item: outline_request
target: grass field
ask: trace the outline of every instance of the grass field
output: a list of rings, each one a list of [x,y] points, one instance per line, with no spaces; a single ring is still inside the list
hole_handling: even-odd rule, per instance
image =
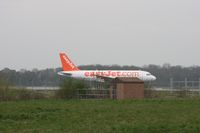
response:
[[[110,133],[111,132],[140,132],[138,133],[146,132],[155,133],[159,132],[190,133],[200,132],[200,99],[179,99],[177,100],[129,100],[125,101],[109,100],[42,100],[28,101],[6,102],[0,102],[0,133],[8,132],[13,133],[13,132],[18,133],[27,133],[46,132],[50,133],[71,132],[91,133],[96,132]]]

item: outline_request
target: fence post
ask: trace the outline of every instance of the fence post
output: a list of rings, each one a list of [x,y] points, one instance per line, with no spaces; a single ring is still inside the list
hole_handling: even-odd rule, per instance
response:
[[[173,90],[173,78],[170,78],[170,84],[171,94]]]
[[[79,89],[77,89],[76,96],[77,94],[77,99],[81,99],[79,97]]]
[[[188,85],[187,78],[185,78],[185,88],[187,91]]]
[[[199,79],[199,96],[200,94],[200,77]]]
[[[185,78],[185,94],[187,97],[189,93],[188,82],[187,78]]]

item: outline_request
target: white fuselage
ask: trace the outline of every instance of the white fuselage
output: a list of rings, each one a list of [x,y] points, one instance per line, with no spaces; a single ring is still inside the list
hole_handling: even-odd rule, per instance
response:
[[[97,80],[99,76],[100,77],[114,78],[121,77],[128,77],[137,78],[143,81],[152,81],[156,80],[156,77],[151,74],[150,73],[146,71],[136,70],[82,70],[78,71],[62,71],[57,74],[62,75],[74,78],[79,78],[79,79],[81,78],[86,79]]]

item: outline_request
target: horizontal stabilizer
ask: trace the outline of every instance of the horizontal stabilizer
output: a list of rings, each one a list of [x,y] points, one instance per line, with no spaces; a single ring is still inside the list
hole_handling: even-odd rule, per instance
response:
[[[59,72],[57,74],[62,76],[66,76],[69,77],[73,75],[71,73],[67,73]]]

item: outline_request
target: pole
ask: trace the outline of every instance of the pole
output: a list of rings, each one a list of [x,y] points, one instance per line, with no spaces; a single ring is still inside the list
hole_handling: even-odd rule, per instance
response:
[[[189,92],[188,91],[188,82],[186,77],[185,80],[185,89],[184,92],[186,97]]]
[[[187,90],[188,85],[187,80],[187,78],[185,78],[185,89]]]
[[[171,94],[173,90],[173,78],[170,78],[170,84]]]
[[[199,79],[199,96],[200,94],[200,77]]]

